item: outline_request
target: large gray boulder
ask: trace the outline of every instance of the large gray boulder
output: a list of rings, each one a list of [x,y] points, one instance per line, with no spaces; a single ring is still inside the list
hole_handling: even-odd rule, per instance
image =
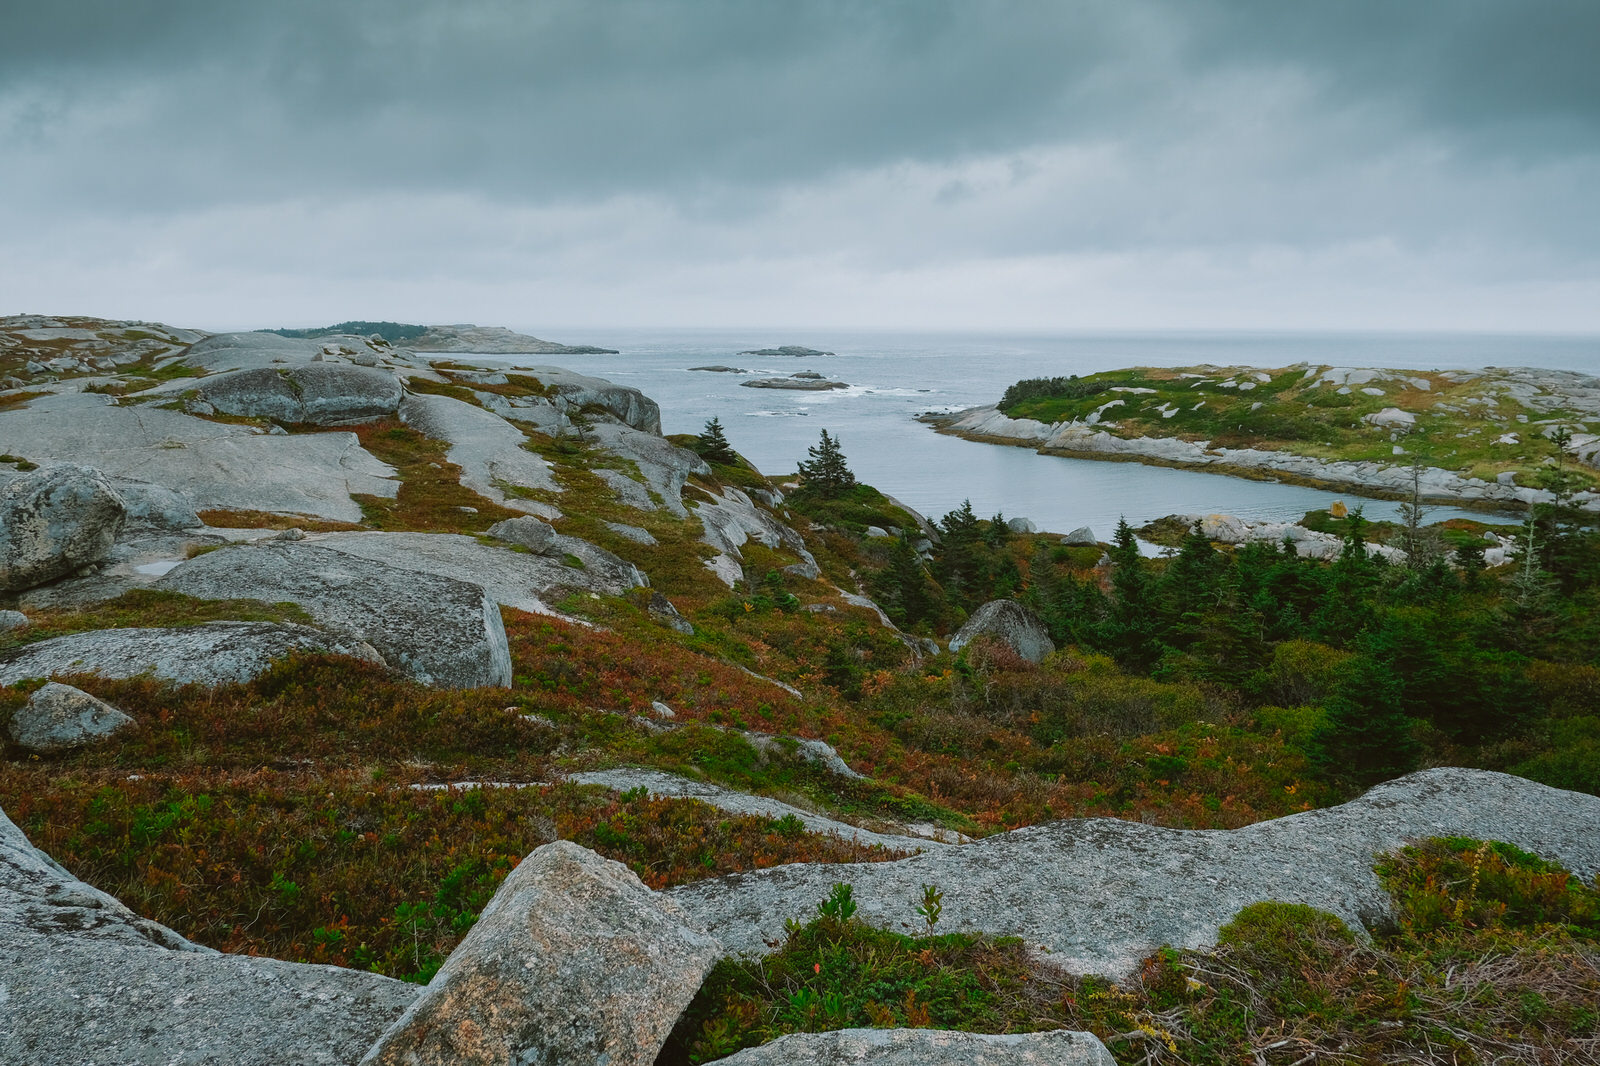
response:
[[[156,582],[156,587],[205,599],[252,599],[299,604],[321,625],[353,639],[369,642],[390,665],[425,683],[448,687],[509,686],[512,677],[508,646],[497,604],[478,585],[358,557],[306,542],[276,540],[215,551],[184,562]]]
[[[1110,819],[1067,820],[1034,826],[888,863],[857,864],[844,877],[837,865],[795,864],[694,883],[669,891],[697,923],[738,954],[760,955],[784,935],[785,919],[805,921],[838,880],[852,882],[861,917],[872,924],[913,931],[923,884],[937,884],[946,892],[941,929],[1021,936],[1069,971],[1121,979],[1137,972],[1142,959],[1164,944],[1193,949],[1215,943],[1218,929],[1249,904],[1268,900],[1304,904],[1334,913],[1353,927],[1392,919],[1391,902],[1372,869],[1374,857],[1419,838],[1450,835],[1504,841],[1565,866],[1587,881],[1600,874],[1600,798],[1486,771],[1438,767],[1389,782],[1344,805],[1306,812],[1229,831],[1184,831]]]
[[[486,532],[488,536],[506,543],[522,547],[536,554],[545,554],[556,547],[556,533],[549,524],[532,516],[519,516],[493,524]]]
[[[626,867],[564,840],[535,849],[506,879],[471,930],[413,1005],[382,1035],[361,1062],[366,1066],[462,1066],[513,1063],[649,1066],[722,950],[715,940],[688,926],[680,909],[649,889]]]
[[[218,684],[247,681],[266,671],[274,661],[294,652],[323,652],[348,655],[383,665],[383,659],[369,644],[306,626],[263,622],[218,622],[189,627],[106,629],[71,634],[25,645],[0,654],[0,684],[11,684],[23,679],[87,673],[110,679],[149,676],[178,683]]]
[[[1059,544],[1070,546],[1096,546],[1098,542],[1093,530],[1087,526],[1077,528],[1060,538]]]
[[[949,642],[950,651],[957,651],[981,636],[996,640],[1031,662],[1038,662],[1056,650],[1043,622],[1032,610],[1013,600],[992,600],[980,606]]]
[[[415,986],[367,972],[218,953],[193,944],[166,927],[139,917],[112,897],[76,879],[32,845],[16,826],[0,811],[0,1062],[44,1066],[181,1063],[185,1066],[348,1066],[418,994]]]
[[[222,414],[269,418],[280,422],[322,425],[344,425],[368,422],[394,415],[402,399],[402,387],[395,375],[384,370],[345,363],[314,362],[283,369],[268,367],[237,370],[200,379],[196,389],[199,399]]]
[[[125,503],[102,472],[81,465],[65,464],[14,477],[0,489],[0,590],[24,589],[49,581],[106,558],[125,522]]]
[[[791,1034],[720,1060],[728,1066],[827,1066],[853,1064],[864,1066],[1115,1066],[1115,1060],[1098,1038],[1088,1033],[1065,1030],[1005,1035],[989,1035],[929,1029],[847,1029],[827,1032]]]
[[[77,688],[52,682],[32,693],[24,706],[15,712],[8,726],[12,740],[32,753],[49,754],[86,746],[111,736],[133,725],[135,721],[117,708]]]

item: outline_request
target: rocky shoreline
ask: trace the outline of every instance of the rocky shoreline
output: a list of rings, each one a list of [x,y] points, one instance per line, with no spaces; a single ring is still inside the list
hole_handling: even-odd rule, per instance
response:
[[[921,416],[939,432],[979,442],[1032,448],[1040,454],[1101,460],[1126,461],[1292,483],[1349,492],[1381,499],[1406,499],[1412,494],[1412,467],[1364,461],[1334,460],[1264,449],[1212,447],[1208,441],[1189,441],[1171,437],[1117,437],[1101,425],[1078,421],[1050,423],[1008,417],[993,404],[948,414]],[[1491,482],[1434,467],[1423,467],[1418,485],[1422,499],[1471,509],[1500,510],[1554,502],[1556,496],[1547,490],[1517,485],[1509,474]],[[1600,492],[1579,492],[1573,502],[1587,510],[1600,512]]]

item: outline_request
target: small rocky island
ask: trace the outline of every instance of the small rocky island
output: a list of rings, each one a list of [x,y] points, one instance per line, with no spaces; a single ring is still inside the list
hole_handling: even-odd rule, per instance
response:
[[[742,351],[736,354],[770,358],[789,357],[803,358],[808,357],[824,357],[833,356],[837,353],[818,350],[800,346],[786,345],[781,347]]]
[[[1493,508],[1555,502],[1560,495],[1589,510],[1600,510],[1600,379],[1575,372],[1527,368],[1427,371],[1299,365],[1273,369],[1210,366],[1145,368],[1017,382],[997,404],[922,418],[940,431],[973,440],[1034,448],[1044,454],[1132,461],[1303,483],[1392,498],[1411,497]]]
[[[847,383],[826,379],[823,375],[812,372],[801,372],[789,376],[747,380],[740,383],[742,387],[799,391],[826,391],[850,388]]]

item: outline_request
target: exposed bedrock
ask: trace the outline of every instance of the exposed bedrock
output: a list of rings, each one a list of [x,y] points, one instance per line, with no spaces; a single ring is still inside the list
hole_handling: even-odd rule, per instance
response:
[[[757,955],[782,938],[786,918],[804,922],[839,879],[852,881],[863,919],[889,928],[915,929],[923,884],[938,884],[946,893],[942,927],[1023,937],[1070,971],[1122,978],[1134,973],[1144,957],[1164,944],[1190,949],[1214,943],[1219,928],[1250,903],[1269,900],[1307,904],[1336,914],[1354,927],[1388,918],[1390,903],[1371,868],[1375,856],[1418,838],[1449,834],[1504,841],[1564,865],[1587,880],[1600,873],[1600,797],[1567,791],[1488,771],[1442,768],[1419,772],[1376,787],[1355,801],[1227,831],[1182,831],[1108,819],[1070,820],[1038,825],[888,863],[862,864],[849,869],[817,864],[790,865],[681,886],[668,893],[733,952]]]
[[[509,651],[497,603],[478,585],[432,573],[406,569],[304,542],[276,541],[227,548],[185,561],[158,581],[156,587],[205,599],[256,599],[271,603],[292,602],[306,609],[319,624],[345,636],[372,644],[389,664],[425,683],[449,687],[508,686],[512,678]]]
[[[111,679],[147,676],[179,683],[216,684],[247,681],[266,671],[273,661],[294,652],[323,652],[348,655],[381,664],[384,659],[366,642],[302,625],[261,622],[215,622],[196,626],[94,630],[43,640],[0,653],[0,684],[12,684],[22,679],[87,673]]]

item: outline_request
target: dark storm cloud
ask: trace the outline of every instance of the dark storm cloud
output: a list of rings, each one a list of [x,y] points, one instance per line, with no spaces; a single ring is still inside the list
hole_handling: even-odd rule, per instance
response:
[[[630,271],[693,270],[706,263],[760,260],[756,272],[831,257],[861,277],[963,260],[983,272],[1002,259],[1151,254],[1150,275],[1187,260],[1232,278],[1266,255],[1344,260],[1357,247],[1395,271],[1438,269],[1510,283],[1595,276],[1600,216],[1589,204],[1600,161],[1600,8],[1593,0],[1327,0],[1025,0],[526,2],[503,0],[164,0],[0,1],[0,221],[38,240],[73,224],[111,226],[182,261],[222,228],[265,269],[287,270],[310,233],[385,244],[386,259],[344,263],[345,277],[416,277],[430,257],[493,265],[509,277],[546,270],[626,283]]]

